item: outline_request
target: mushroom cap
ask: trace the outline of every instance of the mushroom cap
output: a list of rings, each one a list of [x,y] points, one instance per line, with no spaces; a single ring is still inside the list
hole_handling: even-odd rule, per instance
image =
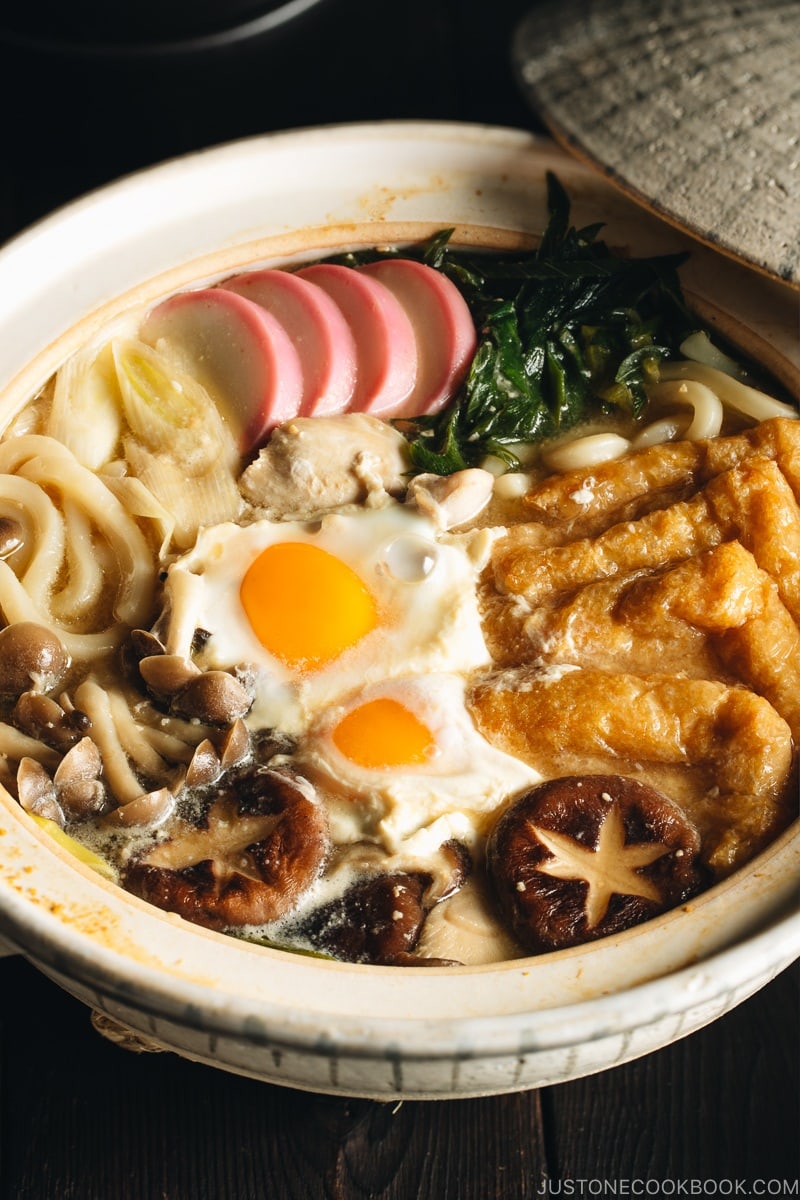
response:
[[[70,665],[70,656],[58,636],[46,627],[34,622],[21,621],[13,623],[0,630],[0,691],[6,694],[18,696],[28,690],[47,692],[56,687],[63,678]]]
[[[615,934],[678,905],[708,884],[708,873],[699,862],[700,835],[678,804],[651,786],[627,777],[612,775],[566,776],[545,782],[524,793],[505,810],[490,833],[487,845],[487,865],[502,916],[523,946],[535,952],[563,949]]]
[[[243,717],[252,706],[253,698],[249,691],[230,673],[220,670],[210,670],[195,677],[185,684],[173,699],[172,704],[173,711],[191,719],[197,719],[210,724],[228,725]]]
[[[417,872],[376,873],[357,881],[338,898],[315,909],[299,927],[300,934],[319,950],[345,961],[378,964],[392,964],[411,952],[416,945],[426,916],[424,898],[429,882],[427,875]]]
[[[220,789],[203,821],[198,826],[179,821],[169,830],[167,839],[125,868],[124,885],[145,900],[203,926],[219,930],[272,923],[292,910],[322,872],[331,848],[326,812],[307,781],[286,771],[257,766],[234,776],[229,787]]]

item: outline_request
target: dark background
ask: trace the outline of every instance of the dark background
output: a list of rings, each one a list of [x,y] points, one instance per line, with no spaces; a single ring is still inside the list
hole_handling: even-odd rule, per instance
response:
[[[627,1194],[748,1195],[755,1180],[787,1181],[796,1189],[800,1135],[800,968],[798,964],[714,1025],[644,1059],[590,1078],[508,1097],[402,1104],[340,1099],[289,1091],[191,1064],[169,1054],[133,1054],[107,1042],[91,1028],[88,1011],[18,957],[0,960],[0,1197],[5,1200],[304,1200],[318,1197],[395,1200],[522,1200],[551,1191],[576,1196]],[[10,10],[0,17],[0,107],[1,117],[0,240],[4,240],[53,208],[117,176],[188,151],[265,131],[339,122],[403,118],[462,120],[543,130],[509,75],[510,35],[530,5],[523,0],[408,0],[394,7],[361,0],[326,0],[276,35],[212,51],[160,52],[151,45],[190,30],[204,34],[221,25],[213,0],[142,0],[135,6],[77,0],[75,5],[4,0]],[[228,0],[227,13],[247,14],[258,0]],[[773,1183],[766,1195],[798,1195]],[[83,46],[66,53],[64,38]]]
[[[529,6],[522,0],[402,0],[395,7],[370,0],[321,0],[300,18],[279,28],[273,36],[255,37],[215,50],[168,53],[142,39],[103,49],[111,37],[145,29],[155,38],[167,35],[154,14],[149,21],[135,20],[136,6],[75,0],[80,13],[111,12],[103,25],[86,18],[74,26],[73,40],[82,47],[68,54],[50,32],[63,24],[63,5],[51,0],[2,0],[15,14],[0,17],[0,88],[4,168],[0,198],[0,231],[3,235],[70,198],[125,173],[181,153],[265,131],[331,123],[380,119],[442,119],[541,128],[514,85],[507,62],[511,33]],[[190,0],[163,0],[162,9],[188,7]],[[41,8],[57,14],[48,24],[35,20]],[[140,0],[146,12],[157,0]],[[230,9],[245,0],[225,0]]]

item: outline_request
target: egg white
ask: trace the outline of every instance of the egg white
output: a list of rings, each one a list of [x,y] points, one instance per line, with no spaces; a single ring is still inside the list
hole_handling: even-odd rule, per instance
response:
[[[484,817],[511,796],[541,780],[540,774],[519,760],[493,747],[477,730],[465,705],[465,680],[461,675],[443,673],[400,678],[364,689],[328,709],[299,745],[294,757],[302,772],[326,790],[334,820],[339,809],[343,834],[350,812],[361,814],[353,823],[354,829],[363,828],[365,821],[389,853],[396,853],[443,817],[478,835]],[[391,697],[413,712],[432,734],[436,747],[429,761],[418,765],[383,768],[365,768],[351,761],[339,750],[332,737],[338,724],[352,709],[378,697]]]
[[[171,653],[187,653],[194,629],[203,629],[209,637],[195,659],[205,669],[249,668],[256,698],[246,720],[251,729],[276,728],[293,735],[301,735],[320,712],[354,690],[402,675],[468,671],[491,661],[481,628],[476,591],[477,577],[489,547],[480,535],[440,533],[428,518],[409,506],[391,503],[379,508],[332,514],[316,522],[273,522],[262,520],[243,527],[228,523],[202,530],[193,549],[170,566],[166,586],[166,608],[169,618],[168,648]],[[376,600],[379,625],[329,664],[317,670],[295,672],[265,649],[250,625],[240,598],[241,581],[251,564],[267,546],[289,541],[310,543],[336,556],[356,573]]]

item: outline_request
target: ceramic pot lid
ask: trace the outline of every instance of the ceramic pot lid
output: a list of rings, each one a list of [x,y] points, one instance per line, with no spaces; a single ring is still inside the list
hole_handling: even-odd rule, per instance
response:
[[[800,4],[795,0],[553,0],[541,0],[518,25],[512,44],[512,65],[523,94],[559,142],[593,164],[630,195],[692,235],[773,276],[800,287]]]

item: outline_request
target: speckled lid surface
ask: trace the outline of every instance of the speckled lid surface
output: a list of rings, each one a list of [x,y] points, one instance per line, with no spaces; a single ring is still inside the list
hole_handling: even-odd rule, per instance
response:
[[[787,0],[541,0],[517,28],[510,53],[517,81],[532,107],[564,146],[596,166],[621,188],[671,222],[746,263],[800,288],[800,2]]]

